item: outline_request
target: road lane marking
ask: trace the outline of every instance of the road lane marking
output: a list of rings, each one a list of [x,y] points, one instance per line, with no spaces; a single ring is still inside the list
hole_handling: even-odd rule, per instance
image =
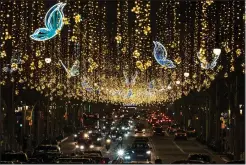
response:
[[[202,149],[205,151],[214,156],[215,156],[213,153],[206,149]]]
[[[166,132],[165,130],[165,134],[168,136],[171,136]]]
[[[205,148],[203,147],[206,147],[196,142],[194,143],[197,145],[205,151],[211,155],[215,156],[212,152]]]
[[[177,148],[183,153],[186,154],[181,147],[177,145],[174,141],[172,141]]]

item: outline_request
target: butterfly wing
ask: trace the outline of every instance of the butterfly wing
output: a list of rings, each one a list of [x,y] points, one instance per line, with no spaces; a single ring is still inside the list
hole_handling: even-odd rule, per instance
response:
[[[155,46],[154,49],[154,56],[156,60],[159,64],[163,66],[165,62],[167,54],[165,47],[160,43],[156,41],[154,41]]]
[[[45,17],[45,24],[46,28],[47,28],[52,31],[54,31],[61,30],[61,29],[63,25],[63,20],[64,16],[63,9],[65,5],[64,3],[59,3],[57,4],[50,8],[50,9],[47,13]]]
[[[165,60],[164,62],[164,66],[166,66],[168,68],[175,68],[176,67],[172,61],[170,60]]]
[[[79,74],[79,66],[77,62],[75,62],[70,70],[70,74],[73,78],[73,76],[78,76]]]
[[[39,41],[43,41],[48,40],[56,35],[55,32],[51,32],[49,29],[45,28],[40,28],[36,30],[30,37],[34,40]]]

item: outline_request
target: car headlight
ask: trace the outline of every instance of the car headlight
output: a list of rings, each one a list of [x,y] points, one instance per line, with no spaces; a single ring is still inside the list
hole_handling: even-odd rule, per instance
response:
[[[93,132],[91,130],[87,133],[91,134]]]
[[[97,138],[97,141],[101,141],[101,138]]]
[[[129,137],[128,136],[127,132],[126,134],[124,134],[125,137]]]
[[[110,143],[111,141],[112,140],[108,139],[107,138],[106,143]]]
[[[126,129],[124,128],[126,127],[122,127],[122,130]]]
[[[132,153],[135,153],[133,150]]]
[[[89,136],[89,135],[85,133],[84,136],[84,138],[88,138]]]
[[[123,156],[124,154],[124,150],[123,149],[119,149],[117,152],[117,153],[119,156]]]
[[[142,129],[143,132],[145,132],[145,129]]]
[[[79,145],[76,145],[76,148],[79,148]]]
[[[90,145],[90,148],[94,148],[94,145]]]
[[[151,151],[147,151],[146,154],[151,154]]]
[[[130,159],[132,157],[128,156],[125,156],[125,159]]]
[[[84,146],[80,146],[80,149],[84,149]]]
[[[74,134],[74,137],[77,137],[77,134]]]

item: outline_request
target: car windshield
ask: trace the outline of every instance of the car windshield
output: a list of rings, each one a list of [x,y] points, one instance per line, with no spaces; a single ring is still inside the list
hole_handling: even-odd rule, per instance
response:
[[[162,128],[158,127],[160,128],[155,128],[155,131],[162,131]]]
[[[136,149],[143,148],[149,148],[148,144],[146,143],[134,143],[132,146],[132,148]]]
[[[178,128],[179,127],[176,123],[175,125],[171,125],[172,128]]]
[[[1,162],[2,161],[13,161],[26,162],[27,160],[27,156],[26,158],[25,154],[2,154]]]
[[[36,151],[42,151],[40,150],[47,151],[57,151],[58,153],[59,149],[56,147],[58,146],[40,146],[36,148]]]
[[[146,137],[139,137],[134,139],[136,140],[134,141],[148,141],[148,138]]]
[[[101,151],[84,151],[84,154],[93,154],[102,156],[102,155]]]
[[[70,159],[72,158],[61,158],[60,160],[59,158],[59,163],[72,163],[70,162],[77,163],[83,163],[84,164],[91,163],[89,159],[75,158]]]
[[[205,155],[191,155],[189,158],[189,160],[197,160],[201,161],[210,162],[210,160],[211,160],[209,156]]]
[[[183,130],[177,130],[177,133],[187,133]]]

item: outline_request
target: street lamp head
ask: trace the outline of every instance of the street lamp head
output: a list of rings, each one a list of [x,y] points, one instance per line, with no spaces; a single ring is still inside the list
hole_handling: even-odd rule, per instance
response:
[[[214,47],[213,52],[215,55],[220,55],[221,53],[221,49],[219,48],[215,48]]]
[[[48,64],[51,63],[51,58],[45,58],[45,62]]]
[[[185,72],[184,75],[185,77],[189,77],[189,73],[187,72]]]
[[[179,79],[178,81],[177,79],[176,84],[178,84],[179,86],[180,82]]]

